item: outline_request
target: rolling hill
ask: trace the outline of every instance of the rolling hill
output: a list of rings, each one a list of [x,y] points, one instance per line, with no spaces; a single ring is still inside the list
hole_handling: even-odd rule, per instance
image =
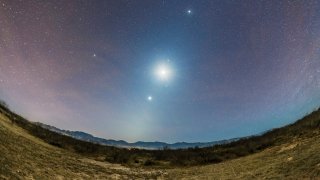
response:
[[[320,111],[318,110],[293,124],[270,131],[262,135],[243,139],[227,144],[204,148],[194,148],[182,150],[161,150],[154,151],[116,148],[82,141],[46,130],[24,119],[1,106],[0,123],[0,179],[62,179],[66,178],[95,179],[137,179],[141,178],[152,179],[245,179],[272,178],[285,179],[320,178],[320,126]]]
[[[173,143],[171,144],[163,142],[146,142],[140,141],[132,143],[129,143],[123,140],[116,140],[99,138],[87,133],[79,131],[74,131],[64,130],[57,128],[53,126],[47,125],[39,122],[35,122],[35,124],[40,126],[51,131],[64,135],[69,136],[76,139],[99,144],[119,147],[130,148],[137,148],[154,150],[166,148],[173,149],[184,149],[197,147],[201,148],[204,147],[208,147],[219,144],[224,144],[232,142],[237,140],[241,138],[237,138],[226,140],[207,142],[194,142],[196,143],[181,142]]]

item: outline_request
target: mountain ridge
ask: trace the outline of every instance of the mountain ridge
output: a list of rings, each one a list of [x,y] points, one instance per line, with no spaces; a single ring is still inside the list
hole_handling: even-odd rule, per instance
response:
[[[34,122],[34,124],[41,126],[41,127],[60,134],[72,137],[76,139],[85,141],[99,144],[104,145],[114,146],[124,148],[133,148],[148,149],[152,150],[159,149],[177,149],[198,148],[209,147],[215,145],[217,145],[226,144],[246,137],[228,139],[226,140],[222,140],[206,142],[181,142],[169,143],[158,141],[153,141],[149,142],[143,141],[137,141],[132,143],[122,140],[106,139],[94,136],[94,135],[81,131],[74,131],[61,129],[56,127],[39,122]]]
[[[138,149],[127,149],[101,145],[83,141],[51,131],[35,124],[12,112],[0,104],[0,165],[0,179],[62,179],[66,178],[75,179],[201,179],[320,179],[320,156],[319,152],[320,146],[320,109],[291,124],[267,132],[261,135],[239,140],[228,144],[202,148],[193,148],[182,150],[174,150],[166,149],[153,151]]]

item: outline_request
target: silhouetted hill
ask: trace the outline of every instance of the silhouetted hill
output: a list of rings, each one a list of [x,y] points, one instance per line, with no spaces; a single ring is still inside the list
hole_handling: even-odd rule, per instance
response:
[[[133,143],[129,143],[123,140],[116,140],[99,138],[87,133],[79,131],[75,131],[63,130],[50,125],[48,125],[38,122],[34,123],[40,126],[51,131],[64,135],[66,135],[74,138],[77,139],[94,143],[97,143],[103,145],[107,145],[126,148],[137,148],[148,149],[153,150],[166,148],[171,149],[182,149],[198,147],[200,148],[205,147],[207,147],[219,144],[224,144],[232,142],[237,140],[241,138],[236,138],[228,140],[215,141],[209,142],[197,142],[195,143],[179,142],[171,144],[163,142],[146,142],[140,141]]]
[[[281,128],[275,129],[258,136],[254,136],[237,140],[227,144],[221,144],[203,148],[173,149],[153,150],[117,148],[117,147],[98,144],[76,139],[63,134],[51,131],[36,124],[30,122],[18,115],[10,111],[8,108],[0,106],[0,112],[7,117],[12,123],[21,127],[34,136],[41,139],[45,142],[60,148],[75,152],[88,157],[104,157],[104,160],[113,163],[118,163],[136,166],[163,166],[161,165],[184,166],[217,163],[241,157],[260,152],[268,148],[282,145],[295,138],[309,138],[318,133],[320,125],[320,109],[310,114],[294,123]],[[91,138],[91,135],[80,133],[86,137]]]
[[[227,144],[204,148],[192,148],[180,150],[172,150],[168,149],[151,151],[135,149],[125,149],[106,146],[78,140],[61,134],[50,131],[30,122],[11,112],[8,108],[0,107],[0,179],[61,179],[65,178],[88,179],[206,179],[305,179],[318,179],[320,175],[320,110],[316,111],[293,124],[270,131],[260,136],[243,139]],[[203,166],[180,167],[182,165],[198,165],[200,164],[211,164]],[[105,161],[122,163],[127,166],[112,164]],[[91,138],[90,134],[76,133]]]

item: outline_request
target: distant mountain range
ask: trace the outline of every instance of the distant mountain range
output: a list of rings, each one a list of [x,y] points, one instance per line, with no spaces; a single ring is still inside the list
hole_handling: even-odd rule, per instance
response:
[[[163,142],[147,142],[139,141],[134,143],[130,143],[123,140],[116,140],[99,138],[87,133],[79,131],[75,131],[63,130],[50,125],[48,125],[38,122],[34,123],[42,127],[51,131],[77,139],[85,141],[99,144],[126,148],[131,148],[152,149],[162,149],[166,148],[173,149],[182,149],[198,147],[200,148],[205,147],[207,147],[219,144],[224,144],[232,142],[241,139],[239,138],[235,138],[227,140],[216,141],[208,142],[199,142],[191,143],[183,142],[179,142],[171,144]]]

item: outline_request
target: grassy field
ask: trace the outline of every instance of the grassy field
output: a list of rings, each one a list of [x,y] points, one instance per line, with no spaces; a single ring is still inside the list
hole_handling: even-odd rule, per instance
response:
[[[320,135],[319,131],[315,131],[310,138],[295,138],[287,143],[267,149],[259,153],[220,163],[211,165],[200,166],[185,168],[181,168],[170,170],[168,172],[172,178],[177,179],[320,179]]]
[[[279,129],[274,130],[262,136],[243,140],[239,142],[221,146],[201,149],[178,150],[152,151],[140,151],[120,150],[116,148],[108,147],[102,147],[85,142],[75,141],[67,137],[60,137],[54,141],[48,137],[52,138],[56,134],[51,134],[37,129],[36,137],[29,132],[35,128],[27,122],[20,124],[10,118],[17,118],[10,116],[4,112],[0,113],[0,179],[69,179],[73,178],[80,179],[275,179],[320,179],[320,111],[318,110],[295,123]],[[130,157],[137,156],[139,160],[146,158],[155,159],[153,156],[158,155],[164,159],[176,155],[188,159],[188,155],[193,156],[189,158],[192,162],[199,156],[202,163],[203,157],[211,154],[215,152],[218,154],[224,153],[235,156],[225,159],[218,163],[203,165],[197,162],[200,165],[188,165],[184,166],[172,164],[168,161],[162,160],[160,164],[148,166],[134,165],[127,163],[119,164],[106,162],[106,158],[115,157],[104,154],[107,153],[119,156],[130,154]],[[80,152],[72,144],[79,144]],[[65,144],[59,141],[62,138]],[[239,156],[234,155],[235,151]],[[40,136],[43,132],[45,136]],[[67,143],[72,143],[67,147]],[[21,128],[22,125],[27,128]],[[38,137],[46,137],[43,139]],[[250,149],[254,149],[251,153]]]
[[[111,164],[106,162],[102,162],[91,159],[48,144],[41,140],[29,134],[23,129],[11,123],[12,122],[2,115],[0,115],[0,179],[63,179],[67,178],[92,179],[124,179],[128,178],[133,179],[146,178],[150,179],[163,178],[167,177],[165,172],[161,170],[134,168],[130,168],[115,164]]]

